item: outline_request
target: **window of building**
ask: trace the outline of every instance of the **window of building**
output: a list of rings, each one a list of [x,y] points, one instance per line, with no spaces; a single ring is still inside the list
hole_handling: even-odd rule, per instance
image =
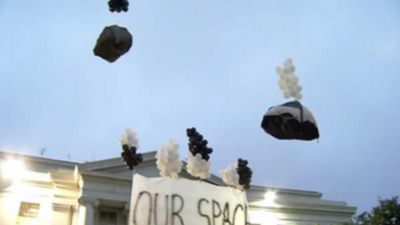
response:
[[[22,202],[20,206],[19,215],[19,217],[32,218],[37,218],[39,212],[40,206],[39,204],[29,203]]]
[[[40,205],[38,204],[22,202],[20,205],[19,212],[17,220],[17,224],[20,225],[36,225],[39,223],[38,218],[40,207]]]
[[[103,225],[112,225],[117,224],[117,213],[115,212],[101,211],[99,215],[99,222]]]

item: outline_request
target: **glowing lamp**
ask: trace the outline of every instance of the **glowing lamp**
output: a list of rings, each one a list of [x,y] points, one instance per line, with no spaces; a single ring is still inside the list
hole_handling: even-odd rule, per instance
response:
[[[22,178],[26,170],[24,163],[22,161],[15,159],[8,159],[1,162],[1,173],[3,178],[5,179],[18,180]]]

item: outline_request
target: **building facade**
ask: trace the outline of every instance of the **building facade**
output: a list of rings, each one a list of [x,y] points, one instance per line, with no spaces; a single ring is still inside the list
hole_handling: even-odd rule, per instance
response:
[[[9,225],[124,225],[128,224],[132,183],[132,171],[126,169],[124,162],[119,158],[110,159],[84,163],[76,163],[16,154],[0,152],[0,159],[2,163],[0,181],[0,225]],[[285,189],[279,189],[257,186],[253,186],[247,192],[248,201],[250,206],[250,219],[252,224],[265,225],[337,225],[349,222],[356,211],[356,208],[347,206],[344,202],[322,200],[322,193],[315,192]],[[136,169],[137,173],[147,177],[159,177],[159,172],[156,166],[155,152],[144,153],[144,162]],[[224,185],[222,180],[218,177],[213,175],[207,182],[217,185]],[[188,179],[192,179],[184,169],[180,176]]]

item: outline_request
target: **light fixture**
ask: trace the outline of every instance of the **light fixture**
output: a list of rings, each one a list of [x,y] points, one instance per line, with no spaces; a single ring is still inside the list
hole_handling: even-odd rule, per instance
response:
[[[274,207],[278,206],[277,205],[275,202],[275,201],[277,197],[276,192],[274,191],[267,191],[264,195],[264,200],[262,201],[265,206]]]
[[[267,201],[274,202],[277,196],[276,197],[276,192],[272,191],[267,191],[264,196],[264,199]]]
[[[1,174],[4,179],[17,180],[21,179],[24,175],[26,170],[25,166],[23,162],[17,159],[9,159],[1,161]]]
[[[278,218],[281,218],[285,216],[281,213],[274,212],[270,212],[253,210],[249,212],[249,217],[251,218],[251,222],[252,224],[267,225],[284,225],[284,223]]]

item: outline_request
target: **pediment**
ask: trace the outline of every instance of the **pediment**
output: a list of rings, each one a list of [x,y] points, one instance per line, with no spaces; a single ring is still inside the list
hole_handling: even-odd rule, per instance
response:
[[[133,175],[133,171],[129,170],[126,165],[124,161],[120,158],[114,158],[110,159],[90,162],[79,165],[79,171],[88,171],[92,172],[110,174],[131,179]],[[149,177],[159,177],[159,171],[156,164],[156,160],[155,156],[157,151],[152,152],[144,153],[143,156],[143,162],[134,170],[138,173],[144,176]],[[191,179],[196,180],[186,170],[186,162],[183,162],[184,166],[182,172],[178,175],[187,179]],[[224,185],[222,179],[212,174],[211,178],[206,181],[215,184],[220,185]]]

